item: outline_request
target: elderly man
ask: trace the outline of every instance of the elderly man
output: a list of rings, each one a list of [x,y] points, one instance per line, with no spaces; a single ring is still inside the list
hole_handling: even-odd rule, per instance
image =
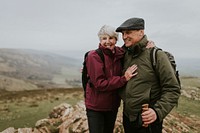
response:
[[[124,41],[124,48],[126,51],[124,59],[124,71],[133,64],[136,64],[138,67],[137,71],[138,73],[135,78],[130,79],[125,87],[120,91],[120,95],[123,100],[124,105],[123,116],[123,122],[125,133],[162,133],[162,124],[163,120],[166,116],[173,108],[177,104],[180,93],[180,88],[177,80],[174,74],[174,71],[172,67],[168,58],[164,52],[160,50],[157,54],[157,59],[156,70],[153,69],[150,57],[150,53],[151,49],[147,49],[146,46],[148,42],[147,37],[144,33],[144,20],[141,18],[130,18],[120,25],[115,31],[122,33],[122,37]],[[144,108],[143,105],[148,105],[148,107]]]

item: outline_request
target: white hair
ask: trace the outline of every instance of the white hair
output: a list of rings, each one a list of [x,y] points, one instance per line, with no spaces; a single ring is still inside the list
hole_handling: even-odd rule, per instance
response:
[[[108,25],[103,25],[105,26],[102,26],[98,33],[99,40],[102,36],[107,35],[111,37],[115,37],[117,41],[118,39],[118,33],[114,30],[117,30],[113,27]]]

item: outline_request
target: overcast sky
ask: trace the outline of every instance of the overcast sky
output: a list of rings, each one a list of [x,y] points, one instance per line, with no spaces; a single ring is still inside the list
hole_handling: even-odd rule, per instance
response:
[[[0,0],[0,48],[24,48],[42,50],[82,50],[86,51],[91,49],[95,49],[98,45],[98,41],[97,33],[102,25],[106,24],[117,27],[128,18],[135,17],[143,17],[146,23],[145,32],[149,39],[154,41],[158,47],[160,47],[171,52],[178,57],[189,57],[200,58],[200,33],[200,0]],[[121,38],[117,45],[120,46],[124,43]]]

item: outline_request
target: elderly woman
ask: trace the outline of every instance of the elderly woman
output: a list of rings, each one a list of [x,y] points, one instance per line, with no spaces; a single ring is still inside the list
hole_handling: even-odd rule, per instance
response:
[[[137,74],[136,71],[137,67],[135,64],[127,69],[124,75],[122,75],[122,61],[124,54],[124,50],[116,45],[118,38],[118,34],[112,26],[105,25],[99,30],[98,36],[100,41],[99,48],[102,52],[104,56],[104,63],[101,58],[95,50],[91,51],[88,55],[86,59],[86,63],[88,74],[90,79],[87,85],[86,92],[85,102],[89,128],[90,133],[113,133],[113,130],[119,106],[120,106],[120,98],[118,94],[118,90],[127,83],[127,81]]]

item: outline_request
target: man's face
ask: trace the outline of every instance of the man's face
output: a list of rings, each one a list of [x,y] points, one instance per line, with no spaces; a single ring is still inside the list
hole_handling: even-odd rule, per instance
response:
[[[129,47],[135,44],[141,40],[144,34],[144,31],[142,30],[123,30],[122,33],[122,37],[124,41],[126,47]]]
[[[105,36],[101,36],[100,39],[100,43],[102,46],[110,49],[113,50],[117,41],[115,37],[107,36],[109,35],[103,35]]]

